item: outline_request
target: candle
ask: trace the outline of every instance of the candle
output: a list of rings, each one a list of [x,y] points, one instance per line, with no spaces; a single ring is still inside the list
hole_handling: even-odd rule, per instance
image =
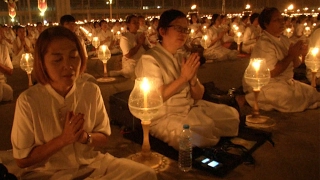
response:
[[[190,37],[193,38],[194,36],[194,31],[195,33],[194,29],[191,29],[190,33]]]
[[[242,34],[241,32],[237,32],[237,38],[238,36],[237,41],[237,43],[240,44],[241,42],[240,38]]]
[[[106,47],[107,49],[106,45],[102,45],[101,47],[103,54],[103,58],[105,58]]]
[[[254,68],[256,72],[256,77],[257,79],[259,75],[260,65],[261,61],[259,60],[254,60],[252,63],[252,65]]]
[[[25,56],[26,60],[26,65],[28,69],[29,67],[29,54],[27,52]]]
[[[203,35],[205,36],[203,37],[205,42],[203,43],[205,43],[205,47],[203,48],[205,49],[209,46],[207,44],[208,36],[207,35]]]
[[[144,94],[144,108],[147,108],[148,106],[147,101],[148,103],[147,96],[150,89],[150,85],[147,78],[145,76],[142,81],[141,87],[140,87],[142,90]]]

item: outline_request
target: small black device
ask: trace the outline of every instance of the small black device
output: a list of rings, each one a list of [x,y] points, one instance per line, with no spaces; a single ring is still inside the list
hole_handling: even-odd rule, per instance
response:
[[[201,156],[195,159],[195,163],[209,170],[211,169],[215,170],[222,166],[223,164],[215,160],[205,156]]]
[[[196,168],[204,170],[209,172],[217,176],[223,176],[225,175],[231,170],[241,163],[241,156],[239,155],[230,154],[230,153],[222,151],[216,151],[211,148],[206,148],[202,149],[197,154],[196,151],[193,155],[194,157],[193,162],[193,166]]]

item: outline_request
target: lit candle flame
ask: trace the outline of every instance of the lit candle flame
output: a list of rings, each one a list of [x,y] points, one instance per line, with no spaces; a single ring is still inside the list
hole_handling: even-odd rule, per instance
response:
[[[260,61],[254,61],[253,60],[252,65],[256,71],[257,73],[260,69]]]
[[[144,96],[144,108],[147,108],[148,107],[147,102],[147,95],[150,89],[150,85],[148,80],[145,76],[142,81],[141,87],[139,87],[143,90]]]
[[[318,54],[319,50],[319,48],[315,47],[317,48],[313,48],[311,51],[312,55],[315,56]]]

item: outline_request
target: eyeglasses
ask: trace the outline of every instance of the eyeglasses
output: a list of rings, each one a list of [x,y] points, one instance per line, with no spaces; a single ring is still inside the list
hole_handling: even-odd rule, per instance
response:
[[[173,27],[177,32],[181,33],[190,34],[191,30],[190,28],[185,28],[179,25],[170,25],[166,27]]]

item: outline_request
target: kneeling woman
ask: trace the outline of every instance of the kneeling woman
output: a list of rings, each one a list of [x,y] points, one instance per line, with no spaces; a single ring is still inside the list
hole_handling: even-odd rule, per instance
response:
[[[207,101],[201,100],[204,92],[204,88],[197,78],[197,72],[200,65],[198,53],[192,53],[186,61],[185,54],[179,53],[179,49],[183,47],[188,37],[188,20],[183,12],[176,10],[168,10],[163,13],[160,18],[158,28],[157,27],[160,42],[156,46],[149,50],[141,58],[136,67],[136,74],[138,78],[144,76],[158,78],[161,85],[159,89],[162,94],[164,104],[157,115],[152,121],[150,129],[151,134],[172,146],[178,150],[178,143],[183,124],[189,124],[193,135],[192,140],[194,146],[203,147],[215,145],[219,140],[221,136],[236,136],[238,133],[239,115],[236,109],[225,105],[211,103]]]

